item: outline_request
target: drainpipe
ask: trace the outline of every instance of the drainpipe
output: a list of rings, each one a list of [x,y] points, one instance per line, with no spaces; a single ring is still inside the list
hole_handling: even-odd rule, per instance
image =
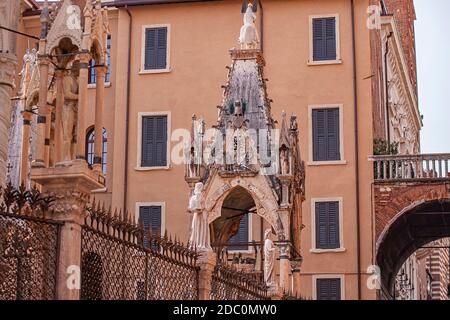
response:
[[[389,97],[388,70],[388,62],[389,44],[389,40],[392,36],[394,32],[390,32],[387,38],[385,46],[384,62],[384,66],[385,70],[384,69],[385,77],[385,86],[386,98],[385,96],[386,102],[385,100],[386,106],[386,113],[387,129],[386,127],[387,135],[387,141],[390,145],[391,141],[390,130],[390,124],[389,103]]]
[[[126,4],[125,9],[129,17],[129,24],[128,47],[128,54],[127,77],[127,82],[126,105],[126,117],[125,121],[126,125],[125,134],[125,153],[124,176],[124,194],[123,203],[124,215],[127,211],[128,199],[127,194],[128,196],[128,173],[129,151],[129,129],[130,107],[130,93],[131,71],[131,54],[132,32],[132,15]]]
[[[262,1],[259,1],[260,12],[260,42],[261,52],[264,52],[264,9],[262,3]]]
[[[355,121],[354,122],[355,151],[355,169],[356,191],[356,226],[357,230],[356,234],[357,238],[357,274],[358,300],[361,300],[362,296],[361,273],[361,246],[360,223],[360,194],[359,185],[360,187],[359,178],[359,145],[358,122],[358,114],[357,73],[356,50],[355,19],[355,15],[354,0],[351,0],[351,8],[352,30],[352,46],[353,66],[353,70],[354,112]]]

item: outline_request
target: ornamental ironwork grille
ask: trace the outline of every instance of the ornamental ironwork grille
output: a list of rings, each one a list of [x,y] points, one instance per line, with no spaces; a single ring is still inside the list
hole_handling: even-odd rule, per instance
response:
[[[249,274],[237,271],[219,262],[214,269],[212,276],[210,299],[213,300],[269,300],[267,293],[267,288],[264,283],[261,282],[258,275],[253,276]]]
[[[44,218],[52,199],[43,197],[36,189],[29,191],[23,186],[15,190],[10,184],[5,188],[0,190],[0,300],[51,300],[56,299],[56,285],[60,223]]]
[[[88,208],[85,223],[82,229],[81,258],[81,300],[198,300],[198,277],[199,269],[196,265],[197,257],[196,252],[177,240],[173,240],[166,235],[162,237],[157,234],[153,235],[150,229],[150,234],[145,237],[148,242],[148,246],[144,246],[144,233],[142,225],[138,225],[130,215],[112,212],[93,205]]]

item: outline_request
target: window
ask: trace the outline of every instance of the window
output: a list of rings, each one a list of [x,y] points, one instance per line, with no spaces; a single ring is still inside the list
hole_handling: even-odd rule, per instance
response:
[[[107,71],[105,75],[105,83],[109,83],[110,81],[110,75],[111,55],[111,37],[110,34],[107,38],[107,50],[108,54],[107,59]],[[88,83],[91,84],[95,84],[96,82],[96,74],[95,67],[96,63],[94,59],[91,59],[89,63],[89,70]]]
[[[330,17],[328,18],[313,18],[313,61],[337,60],[336,35],[336,17]]]
[[[340,124],[340,108],[324,108],[322,109],[312,109],[312,123],[313,139],[312,143],[313,147],[313,161],[341,161]]]
[[[145,233],[144,238],[144,245],[149,247],[149,240],[148,236],[150,229],[153,235],[157,233],[162,234],[162,206],[158,205],[151,205],[149,206],[139,206],[139,222],[143,225]]]
[[[142,134],[141,141],[142,139],[141,153],[141,167],[167,167],[168,141],[167,143],[168,135],[168,115],[159,115],[157,116],[142,116]]]
[[[315,202],[315,235],[316,249],[323,249],[327,250],[338,249],[341,247],[340,238],[340,219],[339,215],[340,205],[338,201],[331,201],[329,202]]]
[[[143,71],[160,70],[167,70],[169,64],[168,53],[169,49],[168,46],[169,26],[159,26],[157,27],[150,27],[144,29],[143,62]]]
[[[341,279],[339,278],[319,278],[317,279],[316,280],[316,296],[317,300],[341,300]]]
[[[94,128],[92,128],[88,131],[86,139],[86,153],[88,165],[91,167],[94,165],[94,145],[95,141]],[[102,157],[102,171],[104,175],[106,175],[107,153],[107,133],[105,128],[103,128],[103,136]]]
[[[311,65],[336,64],[342,63],[340,55],[340,45],[339,18],[339,14],[328,14],[330,15],[309,16],[309,26],[310,30],[309,35],[310,40],[309,59],[308,64]]]
[[[239,229],[237,233],[237,234],[230,238],[229,242],[228,243],[228,250],[233,251],[244,251],[249,250],[248,244],[249,240],[249,214],[244,214],[240,221]],[[246,244],[244,245],[241,244]]]

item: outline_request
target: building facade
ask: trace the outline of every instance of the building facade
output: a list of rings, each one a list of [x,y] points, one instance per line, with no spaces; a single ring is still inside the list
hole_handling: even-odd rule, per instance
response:
[[[266,63],[264,74],[270,94],[273,115],[280,123],[282,111],[297,116],[300,152],[306,165],[305,198],[301,207],[302,218],[296,227],[301,231],[301,254],[303,258],[300,275],[300,295],[316,299],[376,299],[377,288],[369,285],[377,249],[374,223],[372,189],[374,178],[373,163],[368,159],[375,154],[416,154],[420,152],[420,131],[422,124],[418,106],[413,22],[415,18],[413,1],[335,0],[265,0],[260,2],[256,14],[260,49]],[[158,1],[119,0],[101,2],[108,10],[110,36],[108,40],[108,70],[106,75],[101,157],[106,187],[92,192],[95,198],[117,208],[124,208],[139,218],[144,219],[156,230],[167,230],[185,240],[189,239],[192,215],[186,212],[191,189],[184,183],[185,169],[182,141],[177,129],[191,129],[192,114],[202,115],[207,124],[217,121],[217,105],[223,98],[223,86],[227,87],[226,66],[230,65],[229,49],[238,45],[242,1]],[[254,214],[248,213],[236,229],[229,248],[230,254],[252,254],[251,241],[261,242],[263,225]],[[93,129],[95,125],[96,84],[95,61],[90,61],[87,110],[84,116],[86,135],[86,158],[91,165],[95,164]],[[39,36],[41,27],[40,8],[33,8],[24,12],[19,27],[20,31]],[[23,53],[36,47],[37,42],[18,40],[17,51]],[[83,10],[85,1],[71,1]]]

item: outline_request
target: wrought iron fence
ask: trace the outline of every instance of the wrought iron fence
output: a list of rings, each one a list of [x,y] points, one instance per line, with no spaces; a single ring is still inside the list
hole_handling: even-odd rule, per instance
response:
[[[173,240],[166,235],[162,237],[157,234],[144,235],[144,229],[128,214],[114,213],[94,204],[88,208],[85,223],[82,229],[81,299],[89,300],[198,300],[198,267],[196,266],[197,254],[179,241]],[[144,246],[144,237],[146,238],[148,246]]]
[[[259,276],[251,277],[253,275],[237,271],[221,263],[218,263],[213,272],[212,278],[210,300],[268,300],[267,291],[267,287],[260,280]]]
[[[11,184],[0,190],[1,197],[0,212],[0,300],[50,300],[56,298],[56,288],[59,230],[60,223],[46,219],[45,216],[52,201],[49,197],[44,197],[35,189],[29,191],[23,186],[18,189],[13,188]]]

